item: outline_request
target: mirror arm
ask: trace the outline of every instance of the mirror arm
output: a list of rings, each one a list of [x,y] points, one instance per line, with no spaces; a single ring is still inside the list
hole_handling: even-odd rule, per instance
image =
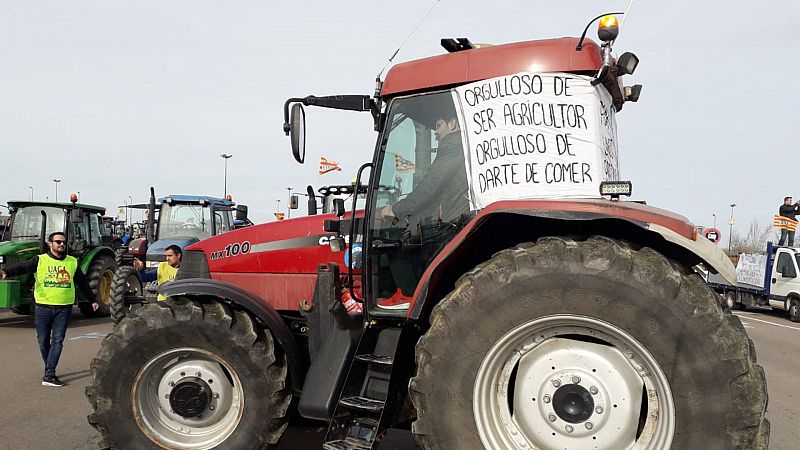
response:
[[[304,98],[290,98],[284,102],[284,120],[283,129],[287,137],[292,129],[289,123],[289,106],[293,103],[300,103],[305,106],[316,106],[326,108],[357,111],[370,111],[375,121],[379,116],[379,109],[376,103],[369,96],[363,95],[341,95],[318,97],[312,95]]]

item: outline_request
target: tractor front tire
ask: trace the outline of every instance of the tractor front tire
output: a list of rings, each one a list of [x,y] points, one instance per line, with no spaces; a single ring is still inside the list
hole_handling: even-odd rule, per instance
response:
[[[113,280],[111,287],[109,308],[112,321],[116,326],[128,313],[131,308],[126,299],[131,296],[143,296],[143,290],[142,283],[138,271],[134,266],[119,266]]]
[[[767,389],[763,369],[757,364],[754,348],[738,318],[718,303],[717,297],[699,277],[649,248],[637,249],[601,236],[578,242],[564,238],[544,238],[500,252],[459,279],[454,290],[432,310],[429,329],[416,346],[417,371],[408,388],[418,416],[412,427],[416,440],[427,450],[460,448],[547,449],[580,448],[612,449],[633,447],[645,449],[767,449],[770,422],[766,419]]]
[[[109,256],[101,255],[96,257],[91,263],[88,270],[87,275],[91,289],[95,292],[99,306],[95,312],[90,302],[82,302],[78,304],[80,310],[83,315],[88,318],[109,316],[110,311],[111,291],[111,287],[117,267],[114,259]]]
[[[91,363],[92,382],[85,391],[93,410],[87,421],[103,435],[99,446],[106,448],[205,448],[248,449],[270,447],[281,437],[288,423],[287,412],[292,398],[286,360],[274,343],[271,334],[256,326],[253,318],[246,312],[232,309],[215,300],[207,299],[199,300],[178,297],[142,306],[123,320],[103,342],[100,350]]]

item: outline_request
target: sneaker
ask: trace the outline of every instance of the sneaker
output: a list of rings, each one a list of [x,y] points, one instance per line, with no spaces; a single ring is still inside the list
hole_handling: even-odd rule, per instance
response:
[[[44,376],[42,379],[42,385],[45,386],[56,387],[60,387],[64,386],[64,384],[57,376],[53,375],[51,376]]]
[[[408,309],[411,298],[404,295],[399,287],[396,292],[390,297],[380,301],[377,304],[378,307],[382,309],[393,310],[399,310]]]

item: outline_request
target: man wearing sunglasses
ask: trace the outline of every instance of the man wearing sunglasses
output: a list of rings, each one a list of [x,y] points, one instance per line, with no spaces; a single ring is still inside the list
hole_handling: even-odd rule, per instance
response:
[[[97,310],[99,306],[95,294],[89,285],[88,279],[79,267],[77,259],[66,254],[66,235],[61,232],[53,232],[48,237],[49,251],[18,265],[9,267],[0,271],[0,278],[12,277],[35,272],[34,296],[35,300],[35,322],[39,347],[46,368],[41,383],[45,386],[60,387],[65,384],[56,376],[56,369],[63,347],[63,343],[75,300],[75,289],[76,285],[92,304],[93,309]]]

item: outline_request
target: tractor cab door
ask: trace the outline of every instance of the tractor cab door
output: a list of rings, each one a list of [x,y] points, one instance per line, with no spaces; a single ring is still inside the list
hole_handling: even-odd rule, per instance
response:
[[[376,162],[370,199],[369,242],[366,284],[371,313],[382,315],[405,315],[411,298],[423,273],[432,260],[463,226],[468,208],[466,193],[466,175],[460,129],[450,91],[395,99],[389,107],[387,127]]]
[[[74,209],[68,212],[68,253],[80,259],[89,249],[91,245],[90,242],[90,223],[89,214],[79,209]],[[99,236],[99,227],[96,235]]]

